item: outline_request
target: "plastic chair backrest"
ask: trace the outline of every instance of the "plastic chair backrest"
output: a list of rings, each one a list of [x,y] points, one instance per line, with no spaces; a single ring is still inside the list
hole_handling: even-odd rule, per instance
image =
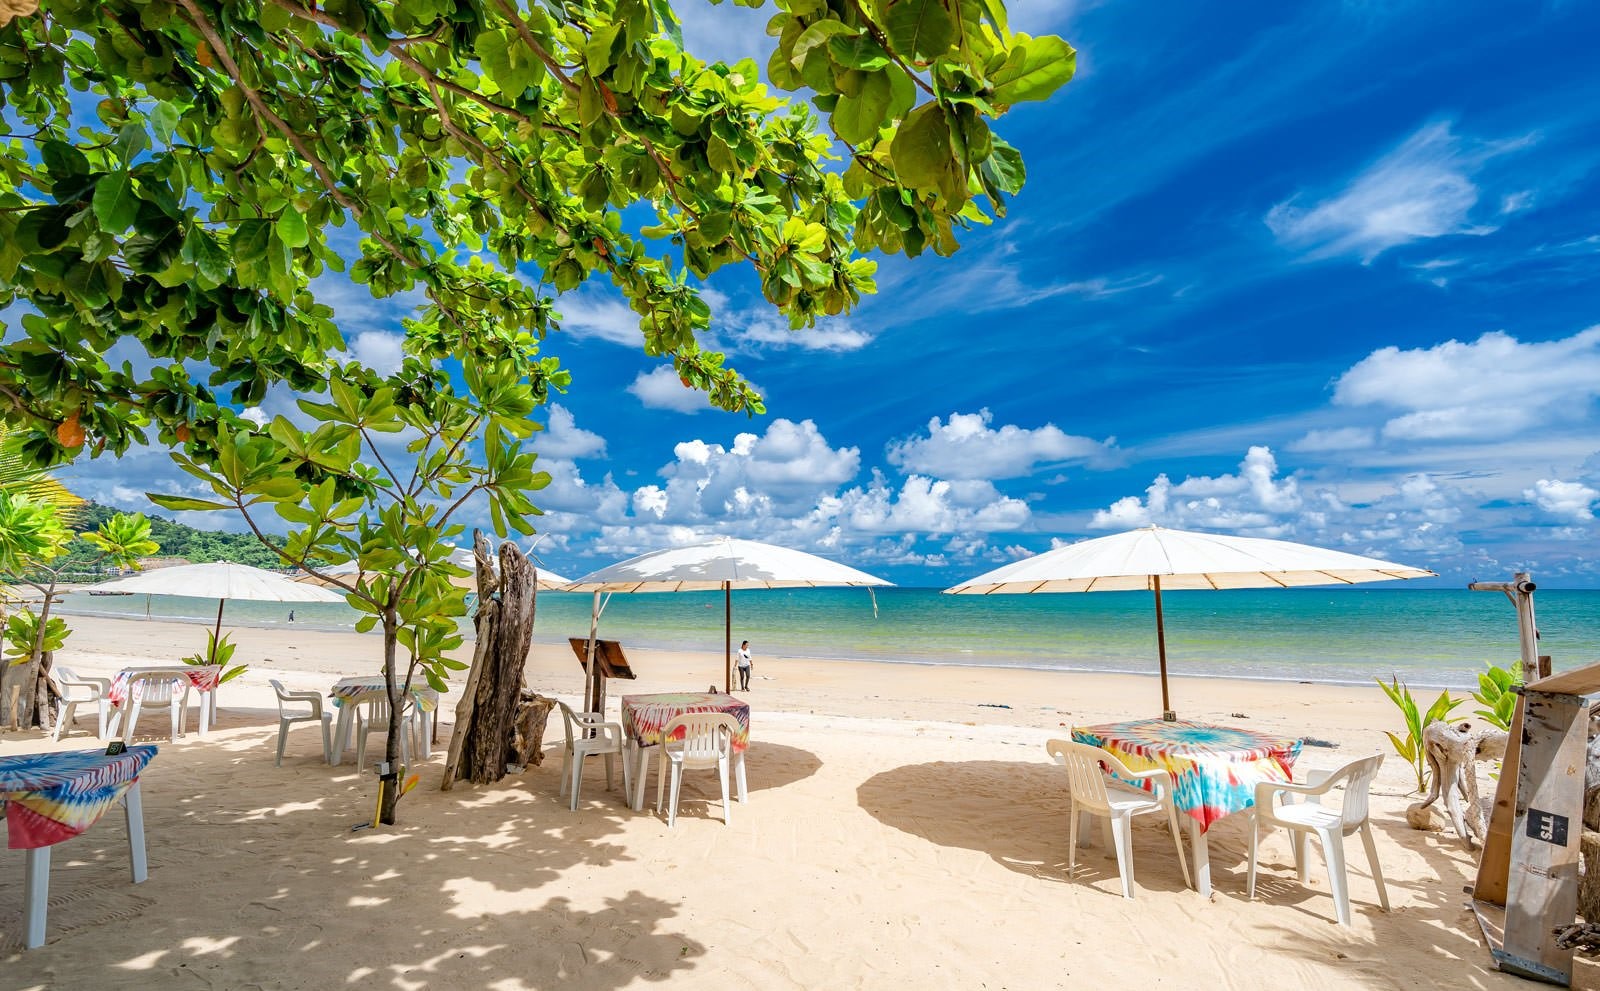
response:
[[[283,684],[277,679],[269,679],[269,683],[274,691],[281,708],[281,704],[285,702],[290,701],[287,690]]]
[[[726,757],[731,753],[732,738],[739,728],[738,720],[729,714],[720,712],[689,713],[676,717],[665,726],[662,733],[663,746],[670,751],[681,754],[686,763],[713,762]],[[683,732],[682,739],[674,739],[680,727]]]
[[[137,691],[138,698],[145,703],[162,703],[171,702],[175,695],[182,694],[179,685],[183,680],[181,676],[164,672],[136,672],[129,680],[129,693],[131,697]]]
[[[375,725],[386,724],[390,719],[391,714],[389,701],[387,695],[383,694],[371,698],[365,703],[367,707],[366,720],[369,725]]]
[[[1341,818],[1347,828],[1354,828],[1369,817],[1369,790],[1385,757],[1380,753],[1348,763],[1330,774],[1327,781],[1334,784],[1343,781],[1343,799],[1341,809]]]
[[[566,739],[566,744],[569,750],[574,746],[575,739],[574,714],[570,707],[567,703],[558,701],[558,705],[562,713]]]
[[[65,696],[64,682],[74,681],[78,680],[74,672],[68,667],[58,664],[53,664],[48,673],[48,678],[58,693]]]
[[[1100,748],[1074,741],[1052,740],[1046,744],[1048,750],[1067,771],[1070,793],[1078,806],[1089,811],[1109,812],[1110,807],[1106,781],[1107,772],[1129,774],[1127,768],[1115,756]]]

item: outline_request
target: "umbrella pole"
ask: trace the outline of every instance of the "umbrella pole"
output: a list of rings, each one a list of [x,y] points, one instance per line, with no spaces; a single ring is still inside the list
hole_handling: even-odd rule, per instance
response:
[[[601,591],[595,590],[590,631],[587,649],[587,663],[585,673],[584,708],[586,712],[594,711],[592,707],[593,699],[593,685],[595,673],[595,663],[597,628],[601,607]]]
[[[1162,697],[1163,719],[1167,721],[1175,721],[1176,715],[1171,706],[1168,681],[1166,649],[1160,575],[1152,576],[1158,644],[1159,664]]]
[[[731,695],[732,656],[731,645],[731,582],[724,581],[725,601],[725,691]]]

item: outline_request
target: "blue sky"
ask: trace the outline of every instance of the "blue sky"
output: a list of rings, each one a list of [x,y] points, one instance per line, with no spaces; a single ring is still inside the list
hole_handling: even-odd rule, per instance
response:
[[[816,551],[908,585],[945,585],[1052,545],[1149,523],[1304,540],[1434,568],[1451,583],[1527,568],[1550,586],[1600,585],[1593,555],[1600,501],[1600,83],[1588,46],[1600,33],[1600,11],[1583,4],[1358,3],[1216,5],[1046,2],[1015,6],[1014,28],[1060,33],[1079,49],[1079,76],[1048,104],[1016,109],[999,128],[1026,156],[1030,181],[1004,222],[969,234],[955,258],[882,259],[879,293],[846,318],[792,335],[737,275],[713,280],[714,342],[766,395],[769,413],[753,420],[714,411],[642,355],[631,313],[602,285],[562,298],[567,332],[550,343],[576,376],[538,445],[555,483],[541,495],[544,564],[570,576],[663,544],[723,531]],[[765,58],[764,12],[695,4],[684,15],[690,47],[706,56]],[[379,363],[398,354],[397,308],[332,284],[325,291],[357,354]],[[109,474],[96,464],[68,470],[83,494],[140,509],[144,489],[183,487],[154,451]]]

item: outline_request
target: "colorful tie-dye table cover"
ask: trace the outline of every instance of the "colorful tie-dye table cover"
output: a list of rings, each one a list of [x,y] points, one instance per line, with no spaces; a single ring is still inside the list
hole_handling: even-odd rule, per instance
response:
[[[185,665],[154,669],[165,673],[170,671],[174,681],[186,677],[193,687],[202,692],[213,692],[219,684],[223,670],[222,665]],[[120,708],[128,699],[129,684],[134,675],[152,670],[148,668],[129,668],[118,672],[113,679],[107,696],[112,705]]]
[[[8,831],[8,846],[12,849],[34,849],[53,845],[85,832],[128,792],[157,751],[155,745],[139,745],[111,757],[102,750],[68,751],[0,758],[0,807],[4,807]]]
[[[1290,782],[1292,768],[1301,751],[1303,741],[1239,728],[1184,721],[1149,719],[1072,728],[1073,740],[1111,751],[1133,771],[1158,769],[1170,772],[1175,780],[1175,797],[1178,808],[1207,829],[1219,819],[1254,805],[1255,784],[1262,781]],[[1133,782],[1149,789],[1149,782]]]
[[[641,747],[655,746],[661,742],[661,732],[672,719],[684,714],[718,712],[734,716],[741,728],[732,738],[733,751],[740,752],[747,750],[749,738],[750,710],[749,704],[725,693],[659,693],[623,696],[621,700],[622,724],[625,734]]]
[[[387,687],[385,679],[380,676],[358,676],[344,678],[334,684],[329,693],[335,706],[358,705],[374,699],[387,699]],[[410,686],[409,690],[418,709],[423,712],[433,712],[438,705],[439,695],[430,685]]]

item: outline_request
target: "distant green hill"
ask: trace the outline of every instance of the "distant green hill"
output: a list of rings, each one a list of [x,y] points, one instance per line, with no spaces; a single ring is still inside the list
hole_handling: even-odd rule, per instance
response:
[[[282,561],[260,544],[253,535],[199,529],[158,516],[149,516],[153,539],[161,546],[157,556],[182,558],[194,563],[202,563],[224,560],[265,568],[278,569],[284,567]],[[73,577],[92,571],[91,562],[99,555],[95,549],[80,540],[73,543],[71,553],[62,561],[64,575]],[[78,529],[92,530],[120,510],[91,502],[84,508]]]

